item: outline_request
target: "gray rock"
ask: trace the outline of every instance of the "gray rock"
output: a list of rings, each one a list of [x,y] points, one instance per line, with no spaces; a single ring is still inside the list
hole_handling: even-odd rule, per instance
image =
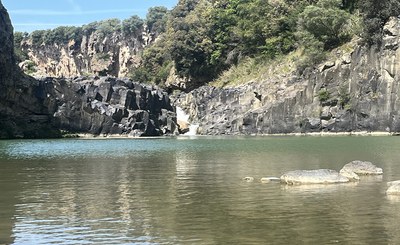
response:
[[[352,172],[359,175],[382,175],[383,173],[383,169],[378,167],[370,162],[355,160],[357,161],[353,161],[345,165],[344,166],[341,170],[341,172]]]
[[[388,182],[387,185],[388,183],[388,188],[386,192],[387,195],[400,195],[400,181],[394,181],[392,182]]]
[[[319,169],[317,170],[296,170],[287,172],[283,174],[280,178],[281,182],[292,185],[303,184],[325,184],[346,183],[351,181],[349,179],[339,174],[337,171],[328,169]]]
[[[79,86],[85,89],[69,90],[75,86],[74,81],[67,80],[55,79],[51,82],[56,85],[57,90],[52,92],[51,97],[55,97],[60,105],[54,115],[58,128],[69,131],[96,134],[110,134],[144,136],[157,136],[167,134],[174,134],[177,132],[176,115],[169,101],[167,94],[156,88],[149,87],[136,84],[134,88],[130,89],[126,82],[119,82],[115,78],[103,77],[99,79],[89,80],[82,81]]]
[[[279,182],[281,181],[281,179],[277,177],[264,177],[259,180],[263,183]]]
[[[249,182],[253,182],[254,181],[254,177],[250,177],[248,176],[246,177],[245,178],[244,176],[243,181]]]

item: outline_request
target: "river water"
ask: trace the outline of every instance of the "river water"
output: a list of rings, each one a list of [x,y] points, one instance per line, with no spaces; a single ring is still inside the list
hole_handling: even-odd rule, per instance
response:
[[[144,139],[42,140],[0,141],[0,244],[400,244],[400,199],[386,196],[386,182],[400,179],[400,137],[345,136],[329,137],[294,137],[197,137]],[[363,177],[359,183],[339,185],[287,186],[276,183],[263,184],[259,182],[260,177],[279,176],[286,170],[328,168],[339,170],[345,163],[357,159],[371,161],[384,169],[383,177]],[[246,175],[256,178],[254,182],[241,181]]]

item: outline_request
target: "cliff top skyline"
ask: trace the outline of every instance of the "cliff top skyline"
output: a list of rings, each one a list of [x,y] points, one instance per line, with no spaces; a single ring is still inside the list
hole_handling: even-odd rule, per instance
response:
[[[87,0],[83,1],[73,0],[61,0],[57,1],[49,0],[40,0],[36,1],[24,0],[2,0],[10,15],[15,31],[24,32],[31,32],[35,30],[46,29],[52,29],[61,26],[81,26],[96,21],[113,18],[124,19],[128,18],[133,15],[137,15],[144,19],[147,12],[150,7],[159,6],[164,6],[170,9],[177,4],[177,0],[135,0],[137,1],[127,0],[108,1],[102,0]]]

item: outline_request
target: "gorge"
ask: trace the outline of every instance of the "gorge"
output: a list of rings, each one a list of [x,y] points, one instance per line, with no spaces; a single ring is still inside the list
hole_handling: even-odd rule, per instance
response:
[[[63,132],[74,133],[86,133],[96,135],[107,135],[112,134],[138,136],[158,136],[168,134],[176,134],[178,129],[176,125],[176,114],[166,93],[155,87],[142,85],[131,81],[109,77],[81,77],[73,79],[55,78],[47,78],[35,79],[23,73],[16,64],[13,52],[13,29],[7,11],[0,2],[1,19],[0,26],[0,75],[0,138],[37,138],[60,137]]]
[[[94,30],[76,39],[71,39],[61,44],[35,43],[31,37],[24,38],[20,44],[29,59],[20,63],[20,67],[26,70],[30,61],[36,65],[31,75],[43,76],[37,80],[23,74],[15,64],[12,52],[12,28],[8,18],[3,18],[2,29],[2,83],[1,97],[2,137],[47,137],[35,128],[45,126],[44,132],[53,132],[57,136],[62,131],[107,135],[112,134],[138,136],[162,135],[167,134],[175,135],[179,133],[176,117],[176,105],[188,113],[191,124],[198,125],[197,133],[205,135],[251,135],[330,132],[374,132],[397,133],[400,129],[399,100],[400,48],[400,18],[391,16],[384,27],[381,45],[368,46],[355,39],[351,42],[330,52],[328,59],[316,66],[307,68],[301,73],[293,69],[279,74],[265,74],[239,85],[218,87],[208,84],[169,95],[153,85],[145,85],[123,78],[113,78],[128,76],[131,69],[140,65],[140,54],[150,45],[157,42],[157,36],[144,28],[128,35],[118,31],[104,37]],[[185,83],[184,88],[192,88],[189,80],[181,80],[172,67],[165,88],[170,92]],[[2,16],[8,15],[2,7]],[[21,130],[26,127],[33,129]],[[51,76],[60,78],[45,78]]]

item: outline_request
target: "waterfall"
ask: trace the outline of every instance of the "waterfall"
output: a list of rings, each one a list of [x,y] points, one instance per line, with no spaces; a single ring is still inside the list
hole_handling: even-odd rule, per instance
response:
[[[189,123],[189,115],[184,112],[182,108],[178,107],[176,107],[177,119],[178,124],[180,125],[181,129],[183,129],[188,128],[186,129],[190,130],[183,135],[192,136],[197,135],[197,131],[199,127],[199,125]]]
[[[192,136],[197,135],[197,131],[199,127],[199,125],[195,125],[193,124],[189,126],[189,131],[184,134],[185,135]]]

